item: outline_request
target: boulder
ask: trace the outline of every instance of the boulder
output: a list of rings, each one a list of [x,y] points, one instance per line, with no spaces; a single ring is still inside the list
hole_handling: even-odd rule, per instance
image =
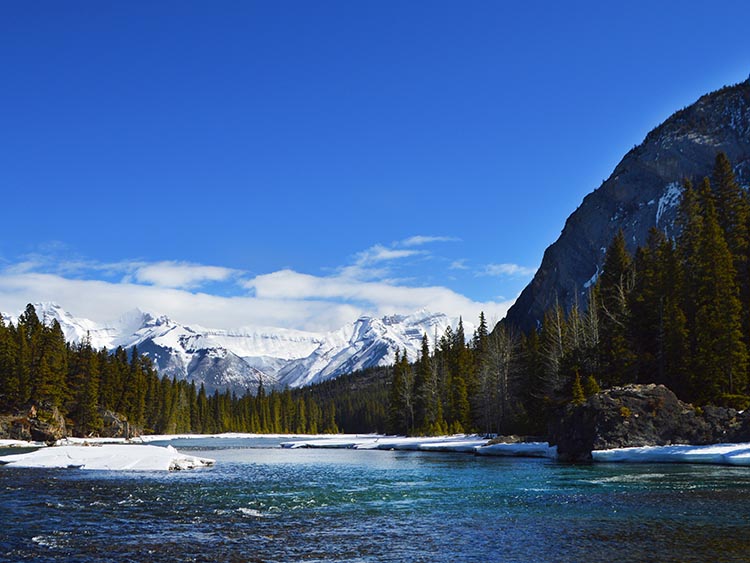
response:
[[[38,408],[32,407],[28,417],[29,427],[29,433],[32,441],[52,443],[67,436],[68,434],[65,420],[57,407],[54,406],[49,408]]]
[[[733,409],[709,406],[700,409],[681,401],[665,386],[656,384],[642,385],[635,384],[605,390],[591,397],[581,406],[568,405],[553,419],[549,429],[549,440],[551,445],[557,445],[559,459],[566,461],[589,461],[593,450],[677,444],[703,444],[750,441],[750,413],[741,413]]]
[[[100,412],[103,424],[100,433],[100,437],[117,438],[124,438],[128,439],[141,434],[140,430],[131,424],[124,415],[108,410],[104,410]]]

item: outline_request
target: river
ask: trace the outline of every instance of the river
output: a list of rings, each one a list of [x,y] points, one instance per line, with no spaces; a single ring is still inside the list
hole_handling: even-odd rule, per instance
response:
[[[0,468],[0,561],[69,562],[287,562],[302,561],[329,562],[648,562],[750,562],[750,468],[695,465],[637,464],[569,465],[544,459],[488,458],[463,454],[389,451],[281,449],[277,439],[224,439],[174,440],[177,449],[218,460],[213,468],[180,472],[125,472]]]

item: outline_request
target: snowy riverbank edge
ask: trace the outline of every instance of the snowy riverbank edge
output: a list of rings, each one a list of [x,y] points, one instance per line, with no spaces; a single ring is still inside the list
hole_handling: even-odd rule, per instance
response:
[[[21,467],[77,467],[86,469],[141,470],[186,469],[213,465],[214,461],[180,453],[172,446],[154,446],[147,443],[156,442],[212,438],[222,439],[264,438],[282,440],[281,447],[291,449],[304,448],[375,450],[423,451],[467,453],[482,456],[523,457],[557,459],[557,449],[545,442],[496,443],[488,445],[489,439],[474,435],[460,435],[436,437],[400,437],[377,435],[322,435],[310,436],[225,433],[209,435],[171,435],[145,436],[131,440],[104,438],[70,438],[59,441],[55,447],[42,447],[34,452],[0,457],[0,464]],[[648,446],[592,451],[593,461],[597,463],[689,463],[740,466],[750,466],[750,443],[733,444]],[[41,443],[2,440],[0,447],[41,447]]]
[[[459,452],[485,456],[503,456],[557,459],[557,448],[545,442],[487,444],[488,440],[469,436],[454,436],[450,437],[428,438],[363,437],[358,439],[347,439],[335,438],[308,440],[298,440],[281,443],[284,448],[340,448],[394,450],[436,451]],[[750,443],[720,444],[699,446],[691,445],[676,445],[622,448],[596,451],[592,452],[593,461],[600,463],[689,463],[740,466],[750,466]]]
[[[192,469],[214,465],[214,460],[183,454],[171,446],[164,447],[149,445],[123,444],[99,444],[97,445],[67,445],[44,447],[28,453],[14,454],[0,457],[0,464],[10,467],[39,468],[72,468],[90,470],[141,471],[163,471]]]

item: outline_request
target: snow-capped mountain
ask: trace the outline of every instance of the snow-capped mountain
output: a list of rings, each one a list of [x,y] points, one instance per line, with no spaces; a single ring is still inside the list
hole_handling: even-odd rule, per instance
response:
[[[431,343],[436,335],[440,337],[451,323],[447,316],[422,311],[413,315],[405,316],[396,315],[380,318],[362,317],[338,330],[327,334],[318,347],[309,355],[287,363],[278,373],[280,383],[294,388],[334,378],[339,375],[370,367],[393,363],[396,350],[405,350],[411,361],[415,360],[420,350],[423,335],[427,334]]]
[[[157,316],[135,309],[112,322],[102,324],[72,315],[55,303],[36,303],[35,307],[39,318],[48,323],[57,319],[68,341],[79,342],[87,336],[95,348],[105,347],[112,350],[120,346],[127,349],[136,346],[139,352],[149,355],[161,374],[203,383],[208,390],[229,388],[241,392],[249,388],[254,390],[261,380],[266,387],[299,387],[333,378],[352,371],[393,363],[396,350],[406,351],[410,360],[415,360],[419,354],[422,336],[426,333],[431,343],[443,334],[448,326],[456,326],[446,315],[424,311],[406,316],[397,315],[380,318],[362,317],[338,330],[326,333],[318,333],[287,329],[255,328],[224,330],[182,325],[165,316]],[[17,316],[3,314],[4,318],[17,322]]]

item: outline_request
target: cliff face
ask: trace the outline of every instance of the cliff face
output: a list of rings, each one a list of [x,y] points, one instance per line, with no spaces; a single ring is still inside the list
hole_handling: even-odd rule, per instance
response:
[[[671,234],[684,178],[698,179],[710,175],[717,153],[724,152],[733,164],[740,182],[747,187],[750,182],[750,80],[706,95],[692,105],[676,113],[647,135],[643,143],[628,152],[605,182],[585,198],[577,210],[569,217],[559,238],[545,251],[542,263],[533,280],[524,290],[508,313],[505,322],[526,331],[536,326],[546,310],[558,300],[567,309],[573,304],[577,294],[580,301],[601,270],[605,250],[618,230],[622,229],[631,252],[646,242],[649,229],[655,226]]]

